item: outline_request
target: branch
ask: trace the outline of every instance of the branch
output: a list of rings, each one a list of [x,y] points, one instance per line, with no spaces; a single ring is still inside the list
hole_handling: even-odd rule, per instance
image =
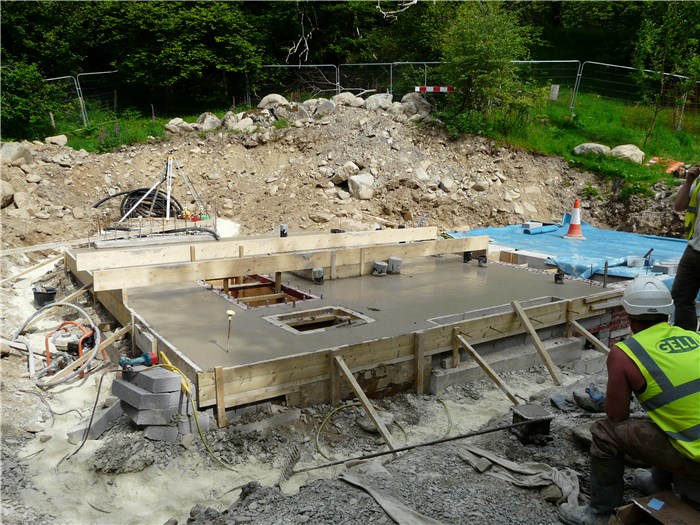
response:
[[[407,10],[412,6],[417,4],[419,0],[406,0],[399,2],[398,9],[391,11],[384,11],[381,6],[382,0],[377,0],[377,5],[376,7],[385,18],[397,19],[397,14]]]
[[[305,25],[304,21],[308,18],[305,13],[300,13],[301,34],[297,42],[294,43],[288,50],[288,54],[285,61],[288,63],[292,55],[299,53],[299,62],[305,62],[308,58],[310,50],[309,42],[311,39],[315,28],[313,26],[307,33],[305,30]]]

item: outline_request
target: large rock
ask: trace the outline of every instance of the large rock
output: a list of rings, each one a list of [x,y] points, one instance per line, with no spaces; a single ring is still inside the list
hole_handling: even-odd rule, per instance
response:
[[[57,135],[59,136],[46,137],[45,139],[45,143],[47,144],[51,144],[60,146],[64,146],[66,145],[68,140],[66,135]]]
[[[278,94],[271,94],[264,97],[260,102],[257,107],[260,109],[273,109],[279,106],[288,106],[289,102],[286,98]]]
[[[643,162],[645,155],[643,151],[635,145],[631,144],[627,144],[614,147],[611,151],[611,154],[616,157],[628,160],[640,164]]]
[[[332,101],[339,105],[346,105],[352,107],[359,108],[365,106],[365,100],[360,97],[355,96],[353,93],[348,92],[344,92],[339,94],[332,97]]]
[[[201,114],[197,121],[198,129],[202,131],[211,131],[219,129],[221,126],[221,120],[217,116],[210,112],[206,112]]]
[[[309,115],[315,117],[323,117],[332,114],[336,108],[336,103],[331,100],[320,98],[306,100],[302,105]]]
[[[4,180],[0,181],[1,193],[1,208],[5,208],[11,204],[12,204],[13,200],[14,193],[14,189],[10,183]]]
[[[388,110],[392,105],[393,100],[393,96],[389,93],[384,93],[380,94],[370,95],[365,102],[365,108],[370,111]]]
[[[611,150],[608,146],[600,144],[594,143],[584,143],[579,145],[574,148],[573,153],[576,155],[584,156],[589,155],[602,155],[606,156],[611,154]]]
[[[367,173],[355,175],[348,179],[348,188],[352,197],[362,200],[368,200],[372,198],[374,194],[374,188],[373,188],[375,180],[371,174]]]
[[[277,119],[284,119],[290,122],[310,118],[309,113],[301,106],[295,103],[290,103],[287,105],[277,105],[272,111]]]
[[[427,115],[429,114],[431,108],[429,103],[418,93],[412,92],[404,95],[401,100],[402,104],[414,106],[415,110],[412,114],[416,113]]]
[[[332,176],[331,181],[335,184],[341,184],[347,181],[350,177],[359,173],[360,169],[353,161],[348,161],[337,169],[335,171]]]
[[[31,164],[32,160],[32,155],[30,149],[21,143],[13,142],[6,142],[1,144],[0,145],[0,159],[2,164],[13,164],[21,159],[21,163]]]
[[[231,130],[236,131],[242,131],[247,130],[255,126],[253,119],[249,117],[246,117],[234,124]]]

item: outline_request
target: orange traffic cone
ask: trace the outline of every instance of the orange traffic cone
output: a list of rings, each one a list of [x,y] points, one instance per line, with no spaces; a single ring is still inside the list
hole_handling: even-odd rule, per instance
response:
[[[583,240],[585,240],[581,230],[580,207],[580,203],[579,198],[575,199],[574,207],[572,213],[568,231],[564,238]]]

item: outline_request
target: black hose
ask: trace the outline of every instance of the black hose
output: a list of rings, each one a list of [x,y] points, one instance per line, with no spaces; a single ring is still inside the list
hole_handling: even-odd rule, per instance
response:
[[[159,218],[169,216],[178,217],[183,210],[182,206],[175,198],[171,196],[170,201],[170,214],[167,213],[167,194],[161,190],[151,191],[151,188],[139,188],[137,189],[120,192],[100,200],[92,205],[93,208],[97,208],[108,200],[119,196],[123,196],[120,206],[120,211],[122,218],[145,196],[146,196],[131,213],[130,215],[134,217],[155,217]]]

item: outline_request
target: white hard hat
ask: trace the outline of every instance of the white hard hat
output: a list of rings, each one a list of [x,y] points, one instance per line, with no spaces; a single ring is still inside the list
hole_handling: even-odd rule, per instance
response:
[[[626,288],[623,294],[623,299],[622,303],[623,307],[628,314],[634,316],[648,314],[670,314],[674,311],[673,301],[669,290],[659,278],[648,276],[637,276]]]

